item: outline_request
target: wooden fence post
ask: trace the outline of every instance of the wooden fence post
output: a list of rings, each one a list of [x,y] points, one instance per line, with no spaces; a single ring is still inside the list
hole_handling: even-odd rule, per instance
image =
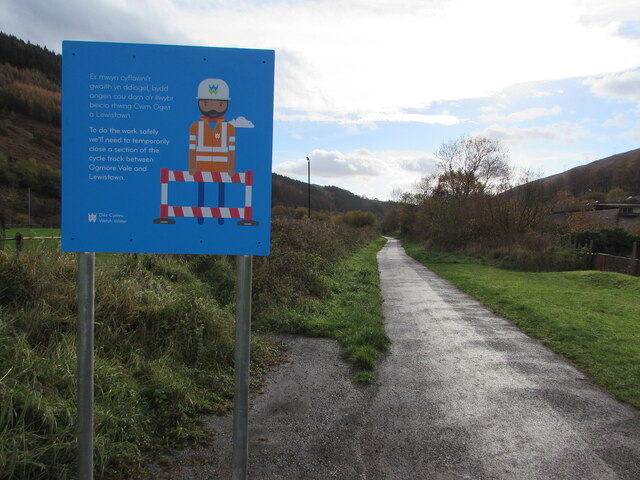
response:
[[[18,255],[21,253],[23,246],[24,236],[22,233],[18,232],[15,236],[16,246],[16,255]]]
[[[634,275],[636,274],[637,270],[637,264],[640,263],[637,259],[637,251],[638,243],[637,241],[633,243],[629,270],[629,274]]]

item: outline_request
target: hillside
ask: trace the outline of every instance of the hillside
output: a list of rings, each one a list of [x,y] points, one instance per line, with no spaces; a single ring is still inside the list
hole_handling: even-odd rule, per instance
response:
[[[381,218],[387,210],[393,206],[393,202],[386,202],[368,199],[358,196],[349,191],[333,186],[321,186],[311,184],[311,211],[344,212],[355,210],[370,212]],[[287,207],[308,206],[308,187],[307,183],[299,181],[273,173],[273,185],[272,202],[273,206],[282,205]]]
[[[626,152],[618,154],[598,160],[582,166],[576,167],[565,172],[540,179],[531,183],[535,185],[542,185],[546,199],[550,200],[559,191],[567,191],[576,198],[597,192],[605,194],[615,188],[619,188],[632,195],[640,195],[640,148]]]
[[[6,156],[8,160],[19,161],[33,158],[57,170],[61,168],[61,151],[60,128],[34,119],[21,114],[11,113],[7,114],[3,112],[0,121],[0,151]]]

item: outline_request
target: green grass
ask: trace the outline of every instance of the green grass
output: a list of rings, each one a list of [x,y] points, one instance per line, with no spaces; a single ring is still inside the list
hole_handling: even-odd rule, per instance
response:
[[[12,228],[4,231],[0,231],[0,238],[7,238],[14,239],[17,233],[21,233],[26,237],[60,237],[60,229],[52,228]],[[48,250],[53,251],[60,249],[60,240],[50,239],[34,240],[25,240],[23,248],[24,251]],[[15,240],[0,241],[0,249],[4,250],[9,253],[15,253],[15,248],[16,244]]]
[[[11,238],[15,237],[15,234],[19,232],[23,234],[25,237],[40,236],[60,236],[60,228],[31,228],[25,227],[23,228],[14,228],[8,229],[4,231],[6,238]]]
[[[18,232],[23,234],[25,238],[34,237],[61,237],[61,230],[58,228],[28,228],[13,228],[5,230],[0,236],[0,238],[7,238],[12,240],[0,241],[0,250],[3,250],[10,254],[15,254],[15,236]],[[44,253],[59,252],[61,247],[61,239],[32,239],[24,241],[23,252],[33,252]],[[120,253],[98,252],[95,254],[97,263],[105,263],[109,264],[117,263],[120,257]]]
[[[196,255],[98,254],[96,259],[95,318],[95,420],[94,455],[97,479],[133,478],[148,454],[167,447],[207,440],[212,435],[198,419],[205,412],[228,413],[232,407],[233,393],[234,307],[235,276],[233,256]],[[76,388],[76,315],[77,254],[60,252],[58,242],[27,241],[22,255],[16,255],[13,243],[8,241],[0,252],[0,479],[75,479]],[[381,324],[375,251],[381,243],[347,261],[351,254],[370,241],[372,233],[326,222],[274,219],[272,223],[272,255],[254,259],[253,317],[261,312],[285,312],[290,308],[315,310],[313,330],[341,338],[347,355],[356,363],[371,369],[378,351],[372,345],[385,346],[375,328],[367,329],[372,318]],[[283,360],[281,348],[252,334],[251,355],[251,388],[259,388],[269,367]],[[19,230],[26,236],[59,236],[58,230]],[[333,308],[321,305],[330,295]],[[370,378],[365,371],[356,381],[366,381]],[[364,329],[348,323],[362,322]],[[14,237],[16,230],[4,233]],[[330,321],[321,314],[333,315]]]
[[[284,311],[271,311],[258,317],[255,323],[256,329],[332,338],[337,339],[342,348],[342,355],[355,366],[357,371],[352,380],[362,383],[370,383],[376,380],[372,372],[381,353],[388,349],[389,339],[384,329],[376,254],[386,242],[382,237],[360,249],[346,260],[335,265],[326,278],[330,293],[323,299],[309,297],[301,300],[294,306]]]
[[[129,478],[147,453],[166,446],[195,441],[210,436],[197,419],[204,412],[224,413],[230,411],[233,395],[233,306],[222,306],[216,300],[212,287],[197,276],[187,257],[154,255],[120,255],[96,269],[95,346],[95,441],[94,455],[97,478]],[[66,479],[75,478],[76,379],[76,254],[25,251],[21,256],[0,251],[0,478]],[[252,383],[256,386],[269,366],[281,359],[280,350],[254,336],[252,340]]]
[[[609,272],[583,271],[534,273],[508,270],[465,261],[461,255],[433,254],[414,244],[405,244],[406,251],[438,274],[473,296],[502,316],[506,317],[526,333],[540,340],[556,352],[563,355],[584,371],[597,383],[622,400],[640,408],[640,278]]]

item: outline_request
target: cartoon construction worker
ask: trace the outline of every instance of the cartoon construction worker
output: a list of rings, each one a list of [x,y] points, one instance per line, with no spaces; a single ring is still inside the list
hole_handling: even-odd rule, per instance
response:
[[[234,125],[225,121],[224,115],[227,111],[230,98],[228,84],[222,79],[208,78],[200,82],[197,94],[198,106],[202,115],[199,120],[191,125],[189,133],[189,172],[192,176],[195,172],[226,172],[232,175],[235,173],[235,147],[236,141]],[[198,186],[198,207],[204,206],[205,184],[199,181]],[[225,183],[220,183],[218,189],[218,207],[224,207]],[[198,217],[198,223],[202,224],[204,219]],[[218,223],[223,225],[224,219],[219,218]]]
[[[238,127],[253,128],[253,123],[242,116],[228,123],[224,116],[228,108],[230,98],[228,85],[223,79],[208,78],[199,83],[197,97],[201,118],[189,126],[189,162],[188,175],[184,171],[161,168],[160,216],[152,221],[156,224],[175,224],[173,217],[196,217],[199,224],[204,224],[204,216],[217,218],[221,226],[227,218],[240,219],[235,223],[239,226],[256,226],[260,223],[253,219],[252,195],[254,178],[253,171],[236,172],[235,163],[236,129],[235,122],[239,121]],[[193,181],[197,184],[198,192],[197,207],[169,206],[169,182]],[[244,207],[225,208],[225,183],[244,184]],[[205,188],[207,183],[217,184],[218,192],[217,207],[205,207]]]

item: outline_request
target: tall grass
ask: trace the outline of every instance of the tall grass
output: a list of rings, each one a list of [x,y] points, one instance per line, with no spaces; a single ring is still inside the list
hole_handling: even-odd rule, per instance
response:
[[[233,320],[235,279],[234,258],[217,256],[113,254],[98,257],[96,272],[95,324],[95,419],[94,460],[97,478],[116,479],[132,477],[150,451],[166,446],[208,438],[211,434],[198,422],[199,415],[205,412],[223,413],[232,409],[234,330]],[[14,251],[0,251],[0,479],[75,479],[76,388],[76,255],[59,253],[54,245],[42,244],[16,255]],[[370,231],[308,220],[276,219],[273,224],[272,256],[254,259],[254,316],[285,312],[302,302],[326,299],[336,290],[331,275],[337,264],[373,237]],[[257,387],[269,366],[283,359],[279,348],[252,335],[251,386]],[[335,327],[343,336],[357,336],[362,345],[368,341],[366,330],[357,334]],[[375,290],[375,278],[372,273],[359,273],[364,284]],[[352,359],[367,357],[364,349],[348,352]],[[345,311],[367,306],[344,304]],[[341,283],[347,288],[351,280]]]
[[[210,294],[210,289],[192,270],[187,259],[176,256],[148,256],[124,255],[98,268],[96,277],[95,378],[95,462],[99,476],[118,478],[129,468],[135,467],[145,449],[189,439],[205,433],[197,428],[196,413],[223,412],[231,406],[233,384],[233,315],[230,307],[222,307]],[[0,254],[0,478],[73,478],[75,453],[76,385],[75,294],[76,260],[74,255],[50,253],[33,254],[28,252],[19,256]],[[254,371],[277,359],[277,350],[254,338],[253,342],[260,354],[254,356]]]
[[[354,379],[369,382],[375,380],[370,372],[374,369],[379,355],[389,347],[389,339],[384,329],[376,254],[385,243],[384,239],[380,238],[360,248],[354,254],[333,266],[323,275],[324,294],[319,297],[307,296],[299,299],[294,306],[264,310],[257,313],[257,327],[264,330],[334,338],[341,344],[344,357],[350,361],[357,370]]]

